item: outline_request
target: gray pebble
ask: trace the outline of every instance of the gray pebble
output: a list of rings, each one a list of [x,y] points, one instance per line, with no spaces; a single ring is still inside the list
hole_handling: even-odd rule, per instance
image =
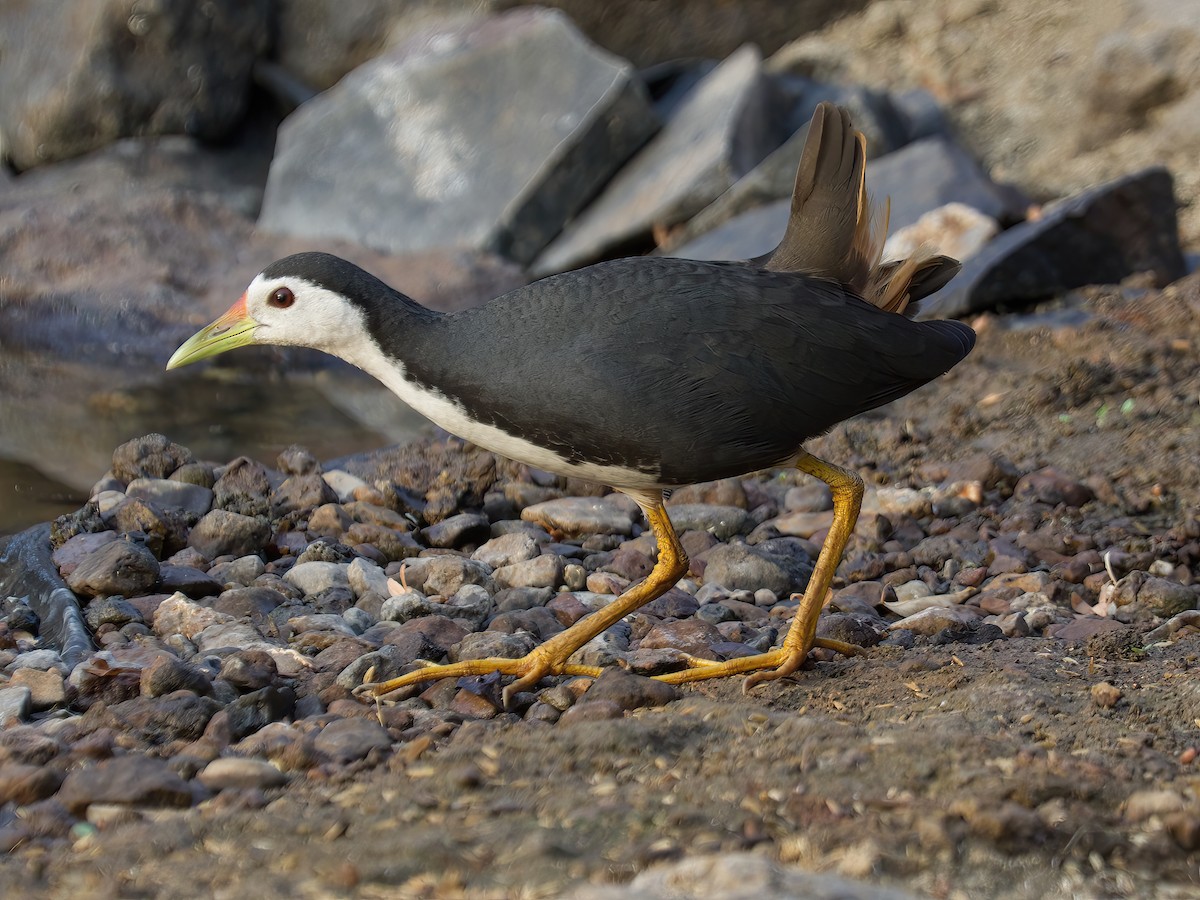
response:
[[[492,574],[495,584],[500,588],[515,587],[536,587],[557,588],[562,582],[565,565],[562,557],[554,554],[545,554],[537,557],[498,568]]]
[[[529,653],[537,644],[533,636],[527,633],[509,634],[487,631],[468,634],[457,644],[451,648],[448,655],[451,662],[495,657],[510,658],[520,658]]]
[[[237,789],[266,789],[283,785],[287,782],[287,776],[272,764],[261,760],[248,758],[226,757],[213,760],[196,777],[209,790],[218,791],[230,788]]]
[[[316,749],[339,763],[346,763],[361,759],[373,750],[388,750],[392,742],[386,730],[376,722],[363,718],[346,718],[336,720],[328,724],[316,735],[314,742]]]
[[[299,562],[284,574],[284,580],[307,595],[316,594],[328,589],[337,587],[349,589],[348,565],[335,562]]]
[[[539,543],[531,532],[522,530],[503,534],[487,541],[472,554],[472,559],[485,563],[494,569],[537,558],[541,552]]]

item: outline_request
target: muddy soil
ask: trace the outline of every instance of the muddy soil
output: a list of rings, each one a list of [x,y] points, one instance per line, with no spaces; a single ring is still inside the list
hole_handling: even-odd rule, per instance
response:
[[[1200,635],[1179,633],[1172,642],[1148,642],[1144,623],[1070,642],[1039,635],[976,646],[960,643],[874,648],[858,658],[825,661],[743,697],[739,678],[683,687],[679,701],[612,720],[543,725],[506,718],[466,722],[439,735],[379,753],[333,776],[299,777],[248,809],[214,798],[188,810],[150,810],[139,820],[81,832],[75,841],[16,848],[0,866],[0,892],[7,896],[556,897],[627,882],[644,869],[682,859],[737,850],[764,855],[787,867],[834,873],[872,884],[937,897],[1200,897]],[[1091,485],[1098,498],[1077,510],[1040,504],[973,511],[980,528],[1010,528],[1021,515],[1026,529],[1085,535],[1146,560],[1172,557],[1200,508],[1200,276],[1159,292],[1128,285],[1085,291],[1033,312],[981,318],[975,354],[947,377],[877,415],[841,425],[810,448],[881,483],[921,486],[982,449],[1023,471],[1049,464]],[[1105,681],[1120,697],[1108,707],[1091,690]]]

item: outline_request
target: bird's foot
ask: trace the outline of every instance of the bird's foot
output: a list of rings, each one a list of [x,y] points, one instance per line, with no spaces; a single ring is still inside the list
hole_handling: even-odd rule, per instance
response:
[[[784,647],[763,653],[719,662],[687,656],[687,668],[679,671],[656,676],[655,680],[673,684],[679,684],[746,673],[750,673],[743,684],[743,691],[747,692],[759,683],[786,677],[799,669],[807,657],[807,651],[796,653]],[[812,645],[829,649],[847,656],[858,655],[862,648],[844,642],[817,637]]]
[[[505,688],[502,695],[505,708],[509,707],[516,693],[531,687],[544,677],[550,675],[577,675],[597,677],[601,670],[597,667],[567,664],[566,660],[554,658],[540,646],[522,658],[487,658],[447,664],[423,664],[421,668],[384,682],[363,684],[354,689],[354,695],[361,699],[378,698],[401,688],[428,681],[496,673],[517,676],[517,680]]]

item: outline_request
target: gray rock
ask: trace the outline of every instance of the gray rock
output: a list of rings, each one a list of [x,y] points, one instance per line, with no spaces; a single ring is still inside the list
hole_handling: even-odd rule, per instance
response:
[[[223,586],[233,585],[248,586],[252,585],[257,578],[265,573],[266,569],[265,564],[261,558],[256,555],[247,555],[231,561],[212,566],[207,572],[208,576]]]
[[[335,720],[326,725],[315,737],[315,748],[339,763],[349,763],[363,758],[373,750],[388,750],[391,746],[392,742],[386,730],[376,722],[361,718],[347,718]]]
[[[921,304],[921,318],[952,318],[1005,305],[1019,305],[1051,297],[1069,289],[1091,284],[1116,283],[1136,272],[1152,272],[1160,286],[1182,277],[1187,272],[1179,243],[1172,176],[1164,168],[1152,167],[1092,188],[1045,208],[1040,219],[1019,224],[999,235],[965,264],[962,272],[946,287]]]
[[[537,644],[534,636],[526,632],[511,634],[489,631],[467,634],[457,645],[451,647],[448,655],[451,662],[498,657],[503,658],[520,658],[529,653]]]
[[[139,610],[123,597],[119,596],[111,596],[102,598],[98,597],[88,604],[84,612],[85,620],[93,631],[99,629],[101,625],[110,624],[119,628],[131,622],[144,624],[144,619]]]
[[[12,762],[0,763],[0,805],[13,804],[17,806],[26,806],[53,795],[59,788],[66,774],[62,770],[45,766],[38,766]]]
[[[64,705],[67,699],[63,674],[57,667],[42,669],[24,667],[14,669],[9,687],[26,686],[30,691],[30,705],[33,710],[43,710]]]
[[[316,457],[306,449],[298,445],[291,445],[279,454],[276,460],[276,467],[283,473],[290,476],[301,476],[314,474],[321,475],[322,471],[320,464]]]
[[[140,678],[140,690],[143,697],[157,697],[183,690],[203,695],[210,693],[212,688],[211,679],[206,671],[168,654],[164,653],[143,669]]]
[[[11,722],[24,722],[28,717],[30,710],[32,693],[30,688],[24,685],[0,687],[0,729],[7,727]]]
[[[544,10],[518,10],[505,15],[425,34],[364,65],[297,111],[283,126],[267,186],[260,226],[267,230],[307,237],[340,237],[392,253],[451,246],[495,251],[527,263],[654,130],[656,122],[646,94],[629,66],[588,45],[562,13]]]
[[[261,760],[247,758],[225,757],[213,760],[198,774],[197,779],[209,790],[218,791],[231,788],[244,790],[253,788],[264,789],[281,786],[287,782],[287,776],[272,764]]]
[[[642,872],[630,882],[615,888],[604,886],[585,886],[563,896],[570,900],[620,900],[633,896],[648,900],[672,900],[677,897],[704,897],[710,900],[741,900],[752,897],[756,900],[791,900],[802,897],[808,900],[916,900],[916,895],[900,890],[852,880],[829,874],[817,874],[800,868],[783,865],[759,853],[745,852],[730,852],[721,854],[692,856],[652,867]]]
[[[677,532],[692,530],[708,532],[719,540],[726,540],[745,531],[750,523],[750,518],[747,511],[738,507],[709,504],[674,504],[669,507],[669,516]]]
[[[140,134],[186,133],[209,139],[223,138],[241,118],[247,101],[252,63],[268,44],[268,1],[218,0],[203,4],[147,4],[124,0],[105,0],[84,4],[20,4],[5,8],[0,36],[0,80],[7,86],[0,100],[0,126],[6,153],[20,169],[81,154],[124,136]]]
[[[26,651],[18,654],[13,658],[7,667],[9,671],[14,672],[22,668],[26,668],[47,671],[51,669],[66,673],[67,667],[59,653],[50,649],[39,649]]]
[[[380,615],[381,621],[398,622],[405,622],[418,618],[431,615],[444,615],[445,604],[431,600],[423,593],[414,590],[410,590],[385,599],[381,607]]]
[[[422,537],[429,546],[441,548],[454,549],[470,544],[477,544],[488,539],[490,535],[490,524],[486,516],[476,513],[462,513],[445,519],[422,530]]]
[[[76,594],[87,596],[111,595],[136,596],[146,593],[156,583],[159,573],[159,562],[145,546],[125,540],[120,540],[105,545],[85,558],[67,579],[67,583]]]
[[[562,557],[548,552],[535,558],[515,563],[496,569],[492,576],[498,588],[527,587],[556,588],[562,583],[565,565]]]
[[[373,58],[388,47],[396,46],[418,32],[448,21],[469,19],[483,14],[495,5],[474,0],[402,0],[352,0],[335,5],[319,0],[291,0],[276,7],[275,57],[288,72],[319,91],[327,90],[349,72]]]
[[[390,589],[388,585],[388,578],[380,566],[362,558],[355,558],[348,566],[346,573],[349,586],[354,592],[356,597],[361,599],[365,595],[372,592],[386,599],[390,594]]]
[[[190,566],[171,565],[163,564],[160,568],[159,589],[161,593],[170,593],[181,592],[192,598],[204,597],[219,594],[224,585],[207,573]]]
[[[211,508],[213,501],[213,491],[205,487],[171,479],[157,478],[139,478],[129,483],[125,491],[127,497],[142,499],[163,507],[178,509],[195,517],[203,516]]]
[[[649,650],[671,648],[681,651],[691,656],[711,659],[714,655],[710,647],[724,641],[724,637],[713,624],[698,618],[661,622],[650,629],[642,639],[639,645],[639,650]]]
[[[176,593],[159,604],[154,614],[154,627],[157,634],[164,637],[174,634],[180,634],[190,639],[194,638],[203,630],[213,625],[233,622],[233,616],[195,603],[181,593]]]
[[[601,498],[585,497],[572,497],[549,500],[526,507],[521,511],[521,517],[524,521],[536,523],[551,532],[567,537],[576,537],[594,534],[607,534],[630,535],[640,512],[635,502],[621,494],[611,494]]]
[[[330,588],[350,588],[349,565],[345,563],[297,563],[283,576],[283,580],[307,594],[317,594]]]
[[[618,245],[646,237],[655,226],[672,225],[694,215],[727,189],[745,171],[734,171],[731,156],[735,139],[752,147],[738,154],[756,164],[779,144],[756,115],[763,102],[766,88],[758,51],[747,45],[729,57],[692,91],[660,133],[612,180],[601,195],[557,238],[533,264],[535,274],[544,275],[592,262]]]
[[[318,473],[309,473],[307,474],[294,474],[287,478],[271,495],[270,512],[272,518],[279,518],[293,513],[309,511],[319,506],[337,501],[337,494]]]
[[[716,583],[728,589],[754,591],[765,588],[772,591],[777,596],[784,596],[804,588],[812,568],[801,552],[791,555],[773,552],[765,545],[777,543],[770,541],[754,546],[737,543],[719,545],[707,554],[704,575],[705,584]]]
[[[228,732],[231,742],[239,740],[257,731],[266,725],[290,715],[294,707],[294,697],[290,691],[285,693],[271,685],[238,698],[213,719],[224,717],[225,721],[220,728],[228,727]]]
[[[363,683],[367,672],[373,669],[372,681],[379,682],[399,675],[402,667],[410,661],[396,645],[386,644],[378,650],[364,654],[348,665],[338,675],[335,683],[349,692]]]
[[[464,584],[474,584],[486,586],[490,582],[491,570],[486,564],[465,558],[448,556],[431,558],[422,568],[423,579],[422,588],[427,594],[439,594],[443,596],[453,596]]]
[[[75,815],[83,813],[92,803],[120,804],[159,807],[187,807],[193,803],[193,793],[187,782],[180,778],[166,761],[141,754],[133,754],[111,758],[85,768],[75,769],[68,774],[58,794],[58,800]]]
[[[270,510],[271,483],[265,467],[255,461],[243,456],[233,460],[224,469],[214,485],[214,505],[221,509],[247,516],[266,516]]]
[[[688,244],[732,218],[755,208],[782,200],[790,200],[808,131],[808,123],[819,102],[825,99],[847,107],[857,128],[866,134],[868,158],[876,158],[891,153],[909,140],[910,129],[889,95],[857,86],[815,82],[807,78],[793,76],[782,79],[773,105],[786,110],[786,140],[724,193],[674,233],[663,245],[663,250],[670,253],[683,245]],[[773,244],[764,250],[747,254],[753,257],[773,248]],[[720,258],[716,257],[696,257],[682,252],[677,254],[689,258]],[[776,244],[782,234],[781,229],[775,236]]]
[[[224,659],[218,676],[242,692],[252,692],[273,685],[278,675],[277,665],[269,653],[261,650],[244,650],[232,654]]]
[[[606,701],[613,703],[623,710],[631,710],[648,706],[661,706],[678,698],[678,690],[672,685],[666,684],[613,667],[604,670],[583,696],[581,703],[590,703]]]
[[[297,634],[302,634],[308,632],[331,632],[348,636],[354,636],[355,632],[348,622],[340,615],[328,614],[313,614],[293,617],[287,620],[288,626]]]
[[[1114,599],[1118,607],[1132,611],[1144,610],[1163,618],[1169,618],[1200,606],[1200,591],[1194,586],[1187,586],[1175,581],[1150,575],[1140,570],[1135,570],[1118,582]]]
[[[120,539],[118,535],[111,531],[100,531],[102,532],[77,534],[70,538],[53,552],[52,559],[64,578],[70,575],[87,556],[104,545]]]
[[[180,466],[194,462],[194,458],[188,449],[171,441],[161,434],[153,433],[126,442],[115,449],[112,458],[112,471],[116,478],[129,484],[140,478],[166,479]]]
[[[192,741],[199,739],[221,707],[216,699],[185,691],[179,691],[156,698],[136,696],[119,703],[109,703],[108,710],[115,719],[120,730],[132,739],[159,746],[175,740]]]
[[[454,593],[443,607],[442,614],[463,622],[473,629],[481,628],[493,610],[492,598],[486,589],[480,585],[466,584]]]
[[[211,560],[223,555],[244,556],[259,550],[265,543],[270,533],[269,526],[265,519],[254,516],[248,516],[222,509],[213,509],[201,518],[191,530],[188,537],[188,544]]]
[[[472,559],[478,560],[496,569],[516,563],[533,559],[540,555],[540,547],[533,535],[526,531],[514,531],[488,540],[472,554]]]
[[[944,136],[935,136],[921,140],[872,161],[867,168],[867,187],[876,201],[890,200],[889,231],[894,231],[917,222],[922,215],[951,202],[961,202],[1005,223],[1023,218],[1027,201],[1017,190],[994,183],[967,151]],[[790,193],[799,159],[797,151],[787,189],[779,199],[731,218],[722,210],[735,201],[722,198],[712,211],[705,210],[688,229],[688,233],[701,235],[670,251],[671,256],[695,259],[750,259],[772,251],[783,236],[790,209]],[[794,137],[778,154],[798,139]]]

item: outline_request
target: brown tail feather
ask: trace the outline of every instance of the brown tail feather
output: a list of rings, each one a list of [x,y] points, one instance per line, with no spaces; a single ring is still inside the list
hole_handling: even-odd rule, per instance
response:
[[[881,308],[899,313],[912,312],[911,304],[944,286],[960,269],[958,261],[923,250],[904,260],[880,262],[887,233],[889,203],[876,215],[865,187],[866,142],[863,133],[854,130],[847,110],[823,101],[814,113],[798,170],[788,224],[781,245],[764,261],[764,268],[774,271],[805,272],[835,279]]]

